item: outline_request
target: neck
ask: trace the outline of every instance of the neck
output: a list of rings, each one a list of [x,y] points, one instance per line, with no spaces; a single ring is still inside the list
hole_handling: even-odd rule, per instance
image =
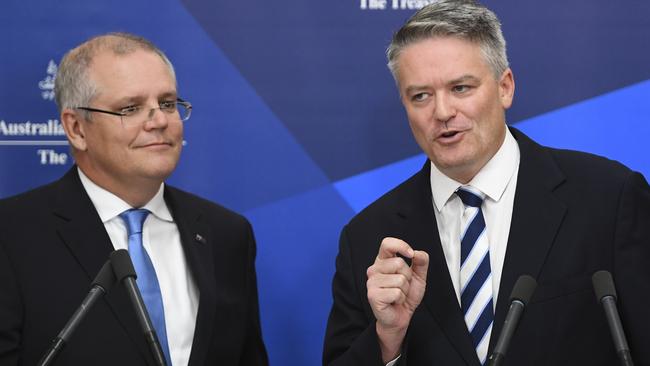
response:
[[[140,208],[149,202],[156,194],[160,188],[162,181],[135,177],[130,177],[128,182],[117,179],[101,171],[90,169],[86,169],[80,166],[81,171],[94,183],[100,187],[112,193],[130,205],[135,208]]]

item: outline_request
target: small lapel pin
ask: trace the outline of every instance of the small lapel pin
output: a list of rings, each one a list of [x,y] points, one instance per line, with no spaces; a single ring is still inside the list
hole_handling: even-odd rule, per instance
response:
[[[206,238],[201,235],[197,233],[196,232],[194,240],[203,244],[206,244],[207,242]]]

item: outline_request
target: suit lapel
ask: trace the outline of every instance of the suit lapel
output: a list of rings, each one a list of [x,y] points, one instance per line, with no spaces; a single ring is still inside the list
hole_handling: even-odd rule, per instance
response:
[[[217,295],[216,290],[219,286],[215,275],[215,256],[212,249],[215,244],[208,223],[202,219],[201,212],[188,206],[186,200],[179,199],[178,194],[173,188],[166,186],[165,191],[165,199],[171,211],[179,231],[186,260],[199,291],[199,303],[191,353],[188,365],[204,365],[210,348],[210,342],[213,336],[217,304]],[[218,258],[226,260],[225,255]]]
[[[427,280],[427,288],[424,296],[423,303],[436,321],[452,345],[462,357],[467,365],[480,365],[477,357],[453,288],[446,261],[442,248],[434,214],[430,182],[430,162],[427,161],[423,169],[416,175],[411,188],[402,201],[402,205],[397,214],[404,220],[404,228],[402,236],[406,242],[416,249],[426,251],[430,258]]]
[[[510,302],[510,293],[518,277],[525,273],[537,278],[545,261],[548,252],[552,246],[554,239],[564,217],[566,206],[553,195],[553,190],[564,181],[564,176],[550,156],[537,144],[515,129],[510,129],[517,140],[521,154],[519,170],[509,237],[502,273],[490,348],[491,351],[500,333]]]
[[[76,166],[73,167],[57,184],[53,207],[53,213],[58,219],[57,232],[72,255],[83,269],[88,277],[88,289],[90,289],[90,283],[94,278],[99,270],[108,259],[114,248],[99,216],[79,179]],[[129,299],[122,285],[116,285],[104,298],[116,318],[132,341],[136,344],[141,355],[148,363],[153,364],[149,350]]]

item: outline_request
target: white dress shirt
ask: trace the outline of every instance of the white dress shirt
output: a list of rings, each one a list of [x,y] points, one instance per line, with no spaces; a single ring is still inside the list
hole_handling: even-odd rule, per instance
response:
[[[520,158],[520,152],[517,142],[507,128],[503,144],[496,153],[467,185],[474,187],[486,195],[481,207],[485,220],[489,243],[491,274],[492,274],[493,306],[496,306],[502,269],[505,256],[513,209]],[[465,208],[461,200],[455,193],[462,184],[446,176],[431,162],[430,182],[435,216],[442,247],[454,289],[460,307],[460,255],[461,217]],[[386,366],[393,366],[401,356],[389,362]]]
[[[512,216],[520,156],[519,148],[510,131],[506,130],[504,142],[498,151],[467,185],[474,187],[486,195],[481,207],[485,220],[489,243],[491,275],[492,273],[493,306],[496,306],[502,269],[504,261]],[[432,162],[431,167],[431,183],[434,211],[442,247],[446,260],[449,273],[460,305],[460,245],[461,215],[464,210],[464,206],[460,198],[454,193],[462,184],[448,177],[438,170]]]
[[[187,366],[190,356],[196,321],[198,306],[199,292],[190,273],[182,247],[178,229],[164,200],[164,183],[156,194],[143,208],[150,211],[143,225],[143,245],[151,260],[159,282],[164,309],[166,329],[171,358],[173,366]],[[97,211],[103,223],[115,249],[128,249],[128,237],[126,227],[119,214],[133,207],[112,193],[102,188],[90,180],[79,168],[78,170],[81,182]]]

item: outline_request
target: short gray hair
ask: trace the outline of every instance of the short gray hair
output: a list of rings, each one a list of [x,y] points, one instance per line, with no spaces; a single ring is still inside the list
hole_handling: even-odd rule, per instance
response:
[[[100,35],[92,38],[66,53],[59,64],[54,88],[56,102],[60,112],[67,108],[87,107],[99,91],[99,86],[89,77],[88,72],[94,57],[104,51],[109,51],[117,55],[125,55],[140,50],[150,51],[160,56],[169,69],[173,79],[176,80],[173,66],[165,54],[149,40],[139,36],[127,33],[109,33],[104,35]],[[85,118],[88,119],[88,113]]]
[[[501,24],[495,13],[473,0],[439,0],[424,7],[417,12],[395,33],[387,50],[388,67],[397,81],[398,59],[403,49],[412,44],[426,39],[438,37],[456,37],[470,41],[479,45],[486,60],[497,80],[509,66],[506,50],[506,43],[501,30]]]

